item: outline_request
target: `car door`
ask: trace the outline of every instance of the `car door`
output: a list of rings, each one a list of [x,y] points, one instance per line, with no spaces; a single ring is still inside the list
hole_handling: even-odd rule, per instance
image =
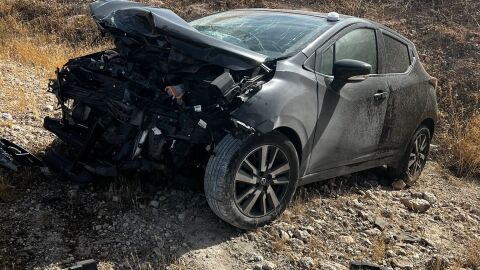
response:
[[[387,106],[388,90],[388,85],[378,70],[381,65],[381,55],[377,40],[380,31],[367,25],[356,25],[343,30],[320,48],[316,53],[316,70],[318,82],[318,117],[311,154],[309,160],[308,173],[314,173],[329,169],[356,164],[375,159],[380,158],[378,151]],[[333,79],[332,74],[333,63],[342,59],[354,59],[369,63],[372,67],[372,71],[366,80],[347,83],[340,89],[334,90],[330,86]]]
[[[428,88],[428,76],[422,76],[423,72],[415,72],[414,68],[417,61],[413,52],[413,47],[410,47],[409,43],[393,33],[381,30],[384,47],[384,64],[383,71],[385,79],[389,87],[390,94],[388,102],[389,106],[386,117],[382,138],[384,141],[384,152],[398,153],[403,154],[408,143],[417,127],[418,123],[422,121],[421,116],[427,103],[427,97],[425,88]]]

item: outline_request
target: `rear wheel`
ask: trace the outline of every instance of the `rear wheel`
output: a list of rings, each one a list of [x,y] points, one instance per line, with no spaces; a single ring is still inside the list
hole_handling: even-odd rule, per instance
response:
[[[416,183],[422,172],[425,166],[428,157],[430,144],[431,140],[431,136],[429,128],[423,125],[416,130],[413,136],[406,153],[403,158],[400,164],[397,168],[389,167],[389,173],[392,178],[397,179],[402,179],[408,186],[412,186]]]
[[[245,140],[241,140],[228,135],[219,143],[208,163],[205,178],[205,192],[208,203],[217,216],[234,226],[244,229],[253,229],[273,221],[283,212],[292,198],[296,188],[298,179],[298,158],[294,146],[285,136],[277,132],[273,132],[260,136],[251,136]]]

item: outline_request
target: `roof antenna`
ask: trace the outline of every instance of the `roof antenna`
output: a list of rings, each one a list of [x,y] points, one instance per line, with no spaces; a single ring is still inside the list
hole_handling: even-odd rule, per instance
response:
[[[328,13],[327,17],[327,21],[339,21],[339,14],[336,12],[331,12],[329,13]]]

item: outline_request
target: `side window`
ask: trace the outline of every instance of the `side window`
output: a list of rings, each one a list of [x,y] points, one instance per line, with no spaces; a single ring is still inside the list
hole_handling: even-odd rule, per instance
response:
[[[377,73],[377,47],[375,31],[372,29],[357,29],[348,33],[339,39],[335,44],[335,61],[346,59],[352,59],[362,61],[367,63],[371,65],[373,74]]]
[[[410,60],[408,46],[405,44],[387,35],[383,34],[383,37],[385,45],[385,52],[386,56],[385,63],[385,73],[402,73],[406,71],[410,65]]]
[[[375,31],[371,29],[362,28],[364,29],[356,29],[348,33],[336,41],[336,43],[320,53],[320,57],[316,67],[317,72],[327,75],[332,75],[332,71],[334,62],[343,59],[352,59],[365,62],[371,65],[373,74],[377,73],[377,47]]]
[[[333,45],[329,47],[329,48],[322,52],[320,61],[318,69],[320,73],[327,75],[332,75],[333,65],[334,59],[334,47]]]

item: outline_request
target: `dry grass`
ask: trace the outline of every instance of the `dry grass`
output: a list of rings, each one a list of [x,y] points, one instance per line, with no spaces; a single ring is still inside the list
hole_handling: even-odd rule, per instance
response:
[[[6,179],[4,177],[0,176],[0,202],[7,202],[11,201],[14,197],[14,186],[10,185]]]
[[[98,33],[91,19],[85,15],[86,9],[77,7],[84,5],[74,4],[66,5],[59,3],[52,4],[47,1],[27,0],[14,1],[7,0],[0,3],[0,58],[14,60],[37,67],[41,71],[45,73],[47,77],[52,77],[56,68],[61,66],[73,57],[86,54],[94,51],[98,51],[100,47],[105,45],[90,46],[94,38]],[[75,14],[81,12],[82,14]]]
[[[375,262],[380,262],[384,259],[386,250],[386,246],[385,239],[384,235],[382,234],[375,240],[372,246],[372,260]]]
[[[459,132],[454,135],[456,135],[455,140],[451,143],[452,147],[451,152],[453,156],[455,156],[455,166],[461,175],[470,174],[480,175],[480,115],[476,115],[468,121],[463,129],[459,128]]]
[[[0,69],[0,86],[2,97],[0,100],[0,107],[2,108],[1,112],[8,112],[12,114],[31,112],[39,118],[38,105],[36,101],[36,97],[31,93],[27,93],[24,87],[20,86],[19,83],[26,79],[30,74],[26,73],[18,74],[15,79],[12,78],[12,74],[3,74]],[[0,126],[4,126],[11,127],[13,123],[11,120],[4,119],[0,119]]]
[[[471,242],[466,245],[465,259],[464,263],[464,267],[467,267],[475,269],[480,269],[480,239],[473,239]]]
[[[446,86],[448,92],[444,100],[448,105],[441,113],[444,123],[444,130],[437,136],[440,143],[444,146],[441,157],[446,164],[457,172],[461,176],[480,176],[480,115],[477,108],[470,114],[464,104],[456,97],[457,93],[453,90],[453,86],[450,84]]]

